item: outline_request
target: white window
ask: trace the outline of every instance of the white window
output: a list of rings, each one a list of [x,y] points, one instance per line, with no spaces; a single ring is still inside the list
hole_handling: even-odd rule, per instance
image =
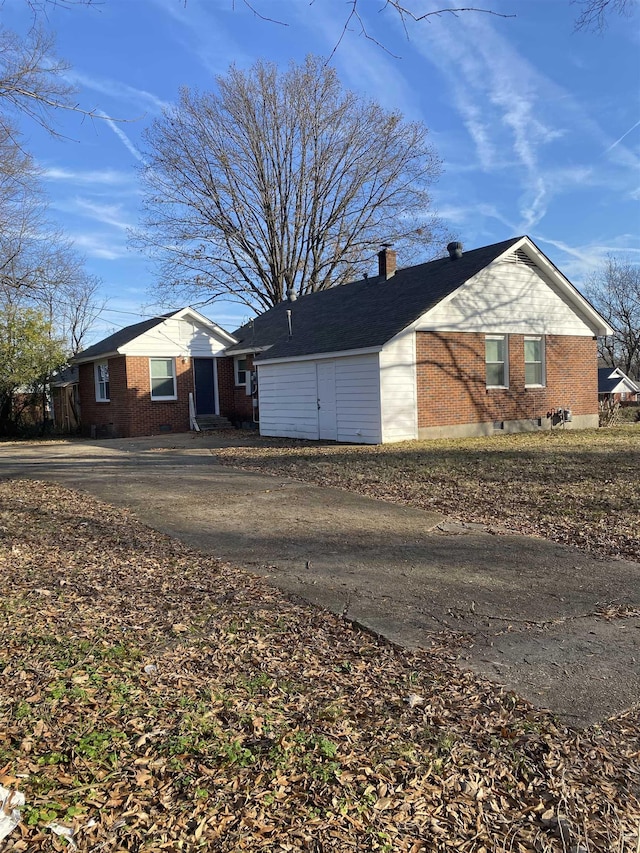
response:
[[[493,387],[504,388],[508,387],[508,356],[507,335],[489,335],[485,339],[486,387]]]
[[[536,337],[525,337],[524,342],[525,378],[525,386],[545,386],[544,343],[544,339],[541,335]]]
[[[175,366],[173,358],[150,358],[151,396],[151,400],[177,400],[175,376]]]
[[[234,358],[234,363],[235,385],[238,386],[246,386],[247,360],[246,356],[238,356]]]
[[[109,374],[108,361],[104,361],[95,363],[95,379],[96,401],[101,402],[110,402]]]

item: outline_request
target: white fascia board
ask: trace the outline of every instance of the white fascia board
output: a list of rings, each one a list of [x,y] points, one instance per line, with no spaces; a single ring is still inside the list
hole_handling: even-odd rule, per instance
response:
[[[592,326],[597,336],[606,336],[611,335],[615,332],[590,303],[526,235],[492,263],[500,261],[504,256],[521,249],[537,264],[569,299],[575,305],[576,309]]]
[[[373,347],[343,351],[338,351],[323,353],[315,353],[292,357],[281,357],[270,359],[261,359],[255,363],[257,367],[268,364],[287,363],[309,361],[317,361],[327,359],[369,354],[378,353],[382,350],[382,346]]]
[[[191,307],[184,307],[165,319],[184,319],[190,317],[197,322],[215,331],[219,336],[225,338],[231,344],[239,342],[233,336],[220,326]]]
[[[102,353],[88,357],[74,357],[69,360],[71,364],[79,364],[93,362],[101,362],[111,358],[117,357],[124,354],[118,350],[113,350],[113,351]]]

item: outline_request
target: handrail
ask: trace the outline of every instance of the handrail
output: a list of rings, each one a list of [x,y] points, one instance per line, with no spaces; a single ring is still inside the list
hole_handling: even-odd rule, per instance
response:
[[[189,425],[190,429],[199,432],[200,428],[197,422],[196,417],[196,413],[193,395],[193,393],[189,391]]]

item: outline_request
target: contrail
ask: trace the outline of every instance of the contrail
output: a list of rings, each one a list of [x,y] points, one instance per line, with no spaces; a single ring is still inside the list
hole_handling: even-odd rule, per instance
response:
[[[101,112],[100,114],[104,120],[133,156],[141,162],[144,162],[144,158],[141,153],[117,124],[104,113]]]
[[[640,125],[640,119],[627,131],[617,140],[606,149],[603,153],[605,154],[609,152],[616,146],[630,133],[637,127]]]

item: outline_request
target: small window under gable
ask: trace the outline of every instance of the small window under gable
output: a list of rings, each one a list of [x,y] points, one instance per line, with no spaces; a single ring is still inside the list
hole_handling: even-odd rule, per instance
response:
[[[151,400],[173,400],[177,399],[175,376],[175,363],[173,358],[150,358],[151,396]]]
[[[95,362],[95,382],[96,402],[110,402],[109,372],[108,361]]]
[[[536,386],[541,387],[545,385],[545,357],[544,336],[527,336],[524,340],[525,382],[526,387]]]
[[[508,388],[508,340],[506,335],[487,335],[485,339],[485,349],[486,383],[487,387]]]

